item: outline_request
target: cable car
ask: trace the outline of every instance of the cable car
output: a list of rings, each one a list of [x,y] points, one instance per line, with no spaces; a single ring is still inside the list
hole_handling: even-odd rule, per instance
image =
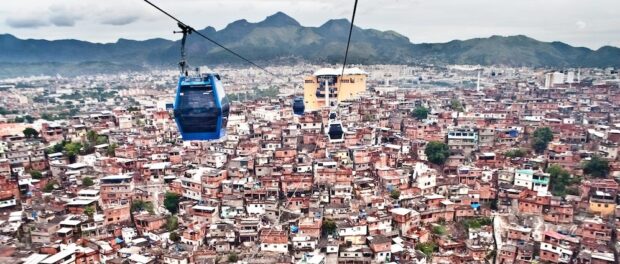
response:
[[[175,119],[183,140],[216,140],[226,136],[226,127],[229,114],[229,101],[225,94],[219,75],[210,73],[197,77],[181,76],[179,80],[174,106],[174,113]]]
[[[218,74],[210,73],[198,73],[190,75],[186,69],[187,65],[185,59],[185,44],[187,35],[192,34],[192,29],[185,25],[179,23],[180,31],[183,35],[181,46],[181,60],[179,64],[181,69],[181,73],[179,79],[173,108],[174,118],[183,140],[216,140],[226,136],[226,129],[229,112],[229,102]]]
[[[295,115],[303,115],[305,110],[304,99],[303,97],[295,97],[293,101],[293,111]]]
[[[344,142],[344,133],[345,133],[341,122],[333,120],[328,123],[327,134],[329,138],[330,143],[335,143]]]

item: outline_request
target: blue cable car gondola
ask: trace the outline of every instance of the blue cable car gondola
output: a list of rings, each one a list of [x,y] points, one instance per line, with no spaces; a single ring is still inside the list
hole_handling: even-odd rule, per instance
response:
[[[330,143],[335,143],[344,142],[344,129],[341,122],[337,121],[330,121],[328,124],[327,132],[329,139]]]
[[[229,112],[229,102],[224,91],[219,75],[213,73],[190,75],[186,69],[187,65],[185,59],[185,43],[187,35],[192,33],[192,29],[184,24],[179,23],[179,27],[183,30],[178,33],[183,33],[181,48],[181,62],[180,60],[181,75],[178,82],[176,95],[174,105],[174,118],[183,140],[216,140],[226,136],[226,129]]]
[[[183,140],[216,140],[226,136],[226,128],[229,111],[229,102],[224,92],[219,76],[215,74],[206,74],[200,77],[188,77],[182,76],[179,80],[174,107],[174,113],[175,119]]]
[[[303,97],[296,97],[293,102],[293,111],[295,115],[303,115],[305,110],[304,99]]]

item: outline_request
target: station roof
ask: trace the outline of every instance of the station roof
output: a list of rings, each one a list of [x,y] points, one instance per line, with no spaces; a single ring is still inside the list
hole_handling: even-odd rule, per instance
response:
[[[330,75],[340,76],[342,74],[342,70],[341,69],[329,68],[321,68],[314,73],[315,76]],[[368,73],[358,68],[347,68],[343,71],[345,75],[368,75]]]

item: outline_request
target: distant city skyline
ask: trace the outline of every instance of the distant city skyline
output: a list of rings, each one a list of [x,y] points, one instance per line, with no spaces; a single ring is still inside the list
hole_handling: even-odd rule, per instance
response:
[[[620,47],[620,1],[614,0],[581,1],[573,0],[553,0],[541,1],[531,0],[511,1],[473,0],[469,1],[441,0],[428,1],[418,0],[391,0],[379,1],[359,0],[358,15],[355,22],[358,27],[382,30],[393,30],[409,38],[412,43],[445,42],[457,39],[466,39],[496,35],[525,35],[543,41],[560,41],[575,46],[581,46],[596,49],[606,45]],[[171,32],[176,27],[172,21],[140,0],[83,1],[79,0],[23,0],[19,1],[7,1],[0,5],[0,33],[8,33],[20,38],[51,39],[76,39],[102,43],[114,42],[120,38],[141,40],[153,38],[177,39]],[[176,15],[187,23],[199,29],[212,26],[219,30],[235,20],[246,19],[251,22],[258,22],[279,11],[286,13],[305,26],[319,26],[328,20],[343,18],[350,19],[353,0],[238,0],[216,1],[181,0],[152,0],[158,5]]]

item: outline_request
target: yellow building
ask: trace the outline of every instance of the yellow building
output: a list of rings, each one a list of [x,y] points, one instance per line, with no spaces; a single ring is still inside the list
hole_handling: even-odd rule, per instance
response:
[[[366,85],[367,73],[358,68],[353,68],[345,69],[344,75],[341,75],[342,71],[338,69],[324,68],[317,71],[311,76],[304,78],[304,95],[305,111],[314,111],[326,106],[326,95],[329,91],[329,102],[333,105],[336,101],[339,102],[355,98],[361,93],[366,92]]]
[[[612,194],[601,191],[596,191],[590,196],[589,207],[591,212],[600,214],[604,216],[610,215],[614,213],[616,205],[614,196]]]

